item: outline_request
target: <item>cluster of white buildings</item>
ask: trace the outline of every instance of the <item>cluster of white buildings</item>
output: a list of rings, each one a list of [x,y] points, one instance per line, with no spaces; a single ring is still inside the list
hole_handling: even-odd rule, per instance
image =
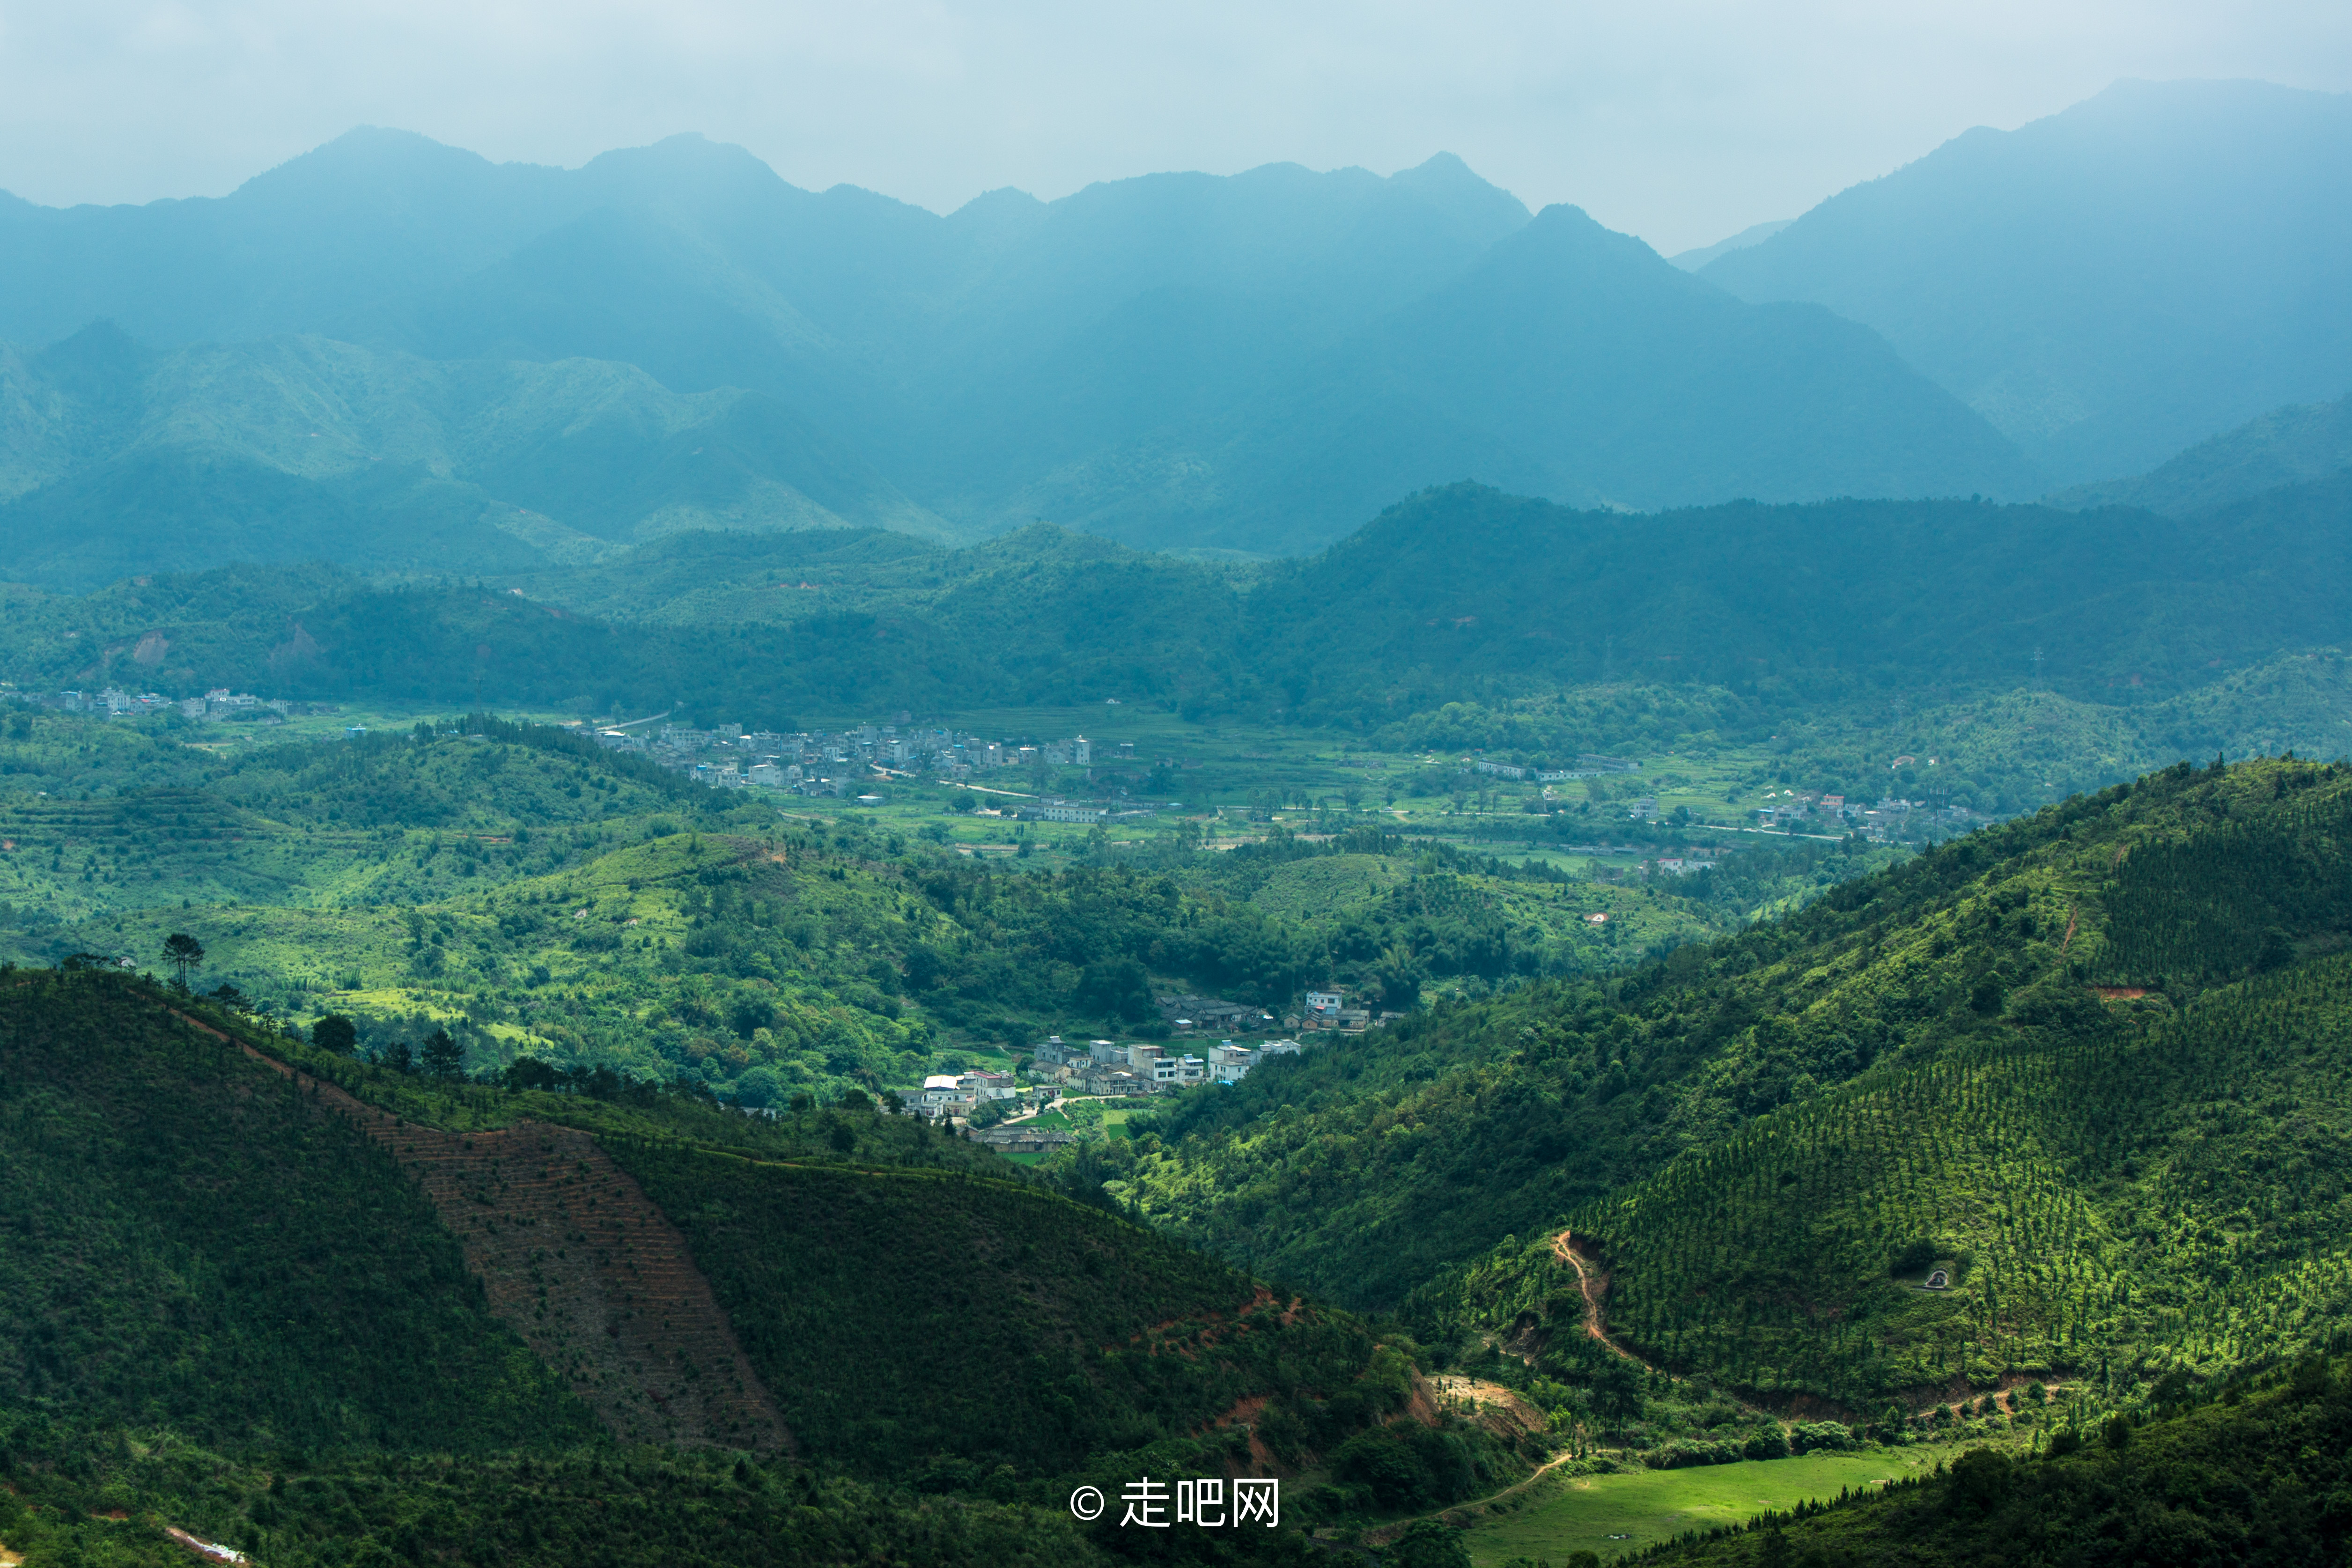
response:
[[[1052,1091],[1023,1090],[1013,1073],[982,1071],[927,1075],[919,1091],[901,1096],[908,1113],[933,1120],[961,1120],[968,1118],[982,1102],[997,1100],[1034,1100],[1041,1103],[1051,1098]]]
[[[618,727],[597,731],[597,739],[608,748],[635,752],[718,787],[772,789],[811,795],[857,796],[886,777],[930,775],[957,780],[993,769],[1095,766],[1097,747],[1085,737],[1030,743],[994,739],[945,728],[870,724],[837,732],[747,732],[738,724],[706,730],[667,723],[646,734]],[[1100,759],[1134,758],[1133,742],[1125,742]]]
[[[1158,1043],[1094,1040],[1082,1045],[1054,1036],[1034,1050],[1034,1072],[1074,1092],[1100,1096],[1150,1094],[1202,1083],[1240,1082],[1259,1061],[1305,1049],[1295,1040],[1269,1040],[1255,1047],[1226,1040],[1208,1048],[1205,1056],[1174,1051]]]
[[[1963,830],[1982,819],[1963,808],[1950,807],[1936,811],[1906,799],[1883,797],[1873,806],[1833,793],[1815,793],[1791,789],[1766,793],[1765,803],[1756,809],[1759,827],[1794,830],[1806,825],[1831,831],[1858,830],[1873,840],[1904,837],[1909,830],[1935,827]]]
[[[1581,779],[1641,771],[1642,764],[1637,760],[1582,753],[1572,767],[1545,768],[1489,759],[1478,754],[1462,758],[1462,769],[1514,779],[1531,779],[1546,783]]]
[[[154,692],[136,693],[111,686],[97,691],[70,689],[18,697],[52,711],[97,715],[110,717],[140,716],[171,710],[193,720],[210,721],[244,718],[270,723],[281,722],[289,714],[333,711],[330,706],[264,698],[224,687],[211,689],[203,695],[177,699]],[[16,695],[14,686],[0,682],[0,696]]]
[[[100,714],[110,717],[154,713],[175,707],[196,717],[205,717],[206,699],[188,699],[185,703],[154,693],[133,694],[119,688],[109,687],[96,693],[69,689],[27,698],[40,706],[61,712]],[[249,705],[257,700],[248,695],[242,700]]]

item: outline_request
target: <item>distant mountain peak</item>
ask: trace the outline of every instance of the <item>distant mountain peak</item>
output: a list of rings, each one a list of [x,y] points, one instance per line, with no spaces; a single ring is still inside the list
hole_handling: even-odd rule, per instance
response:
[[[1394,178],[1421,177],[1433,180],[1443,178],[1475,182],[1482,185],[1488,184],[1461,158],[1453,152],[1442,151],[1432,155],[1421,163],[1397,172]]]
[[[497,166],[476,152],[441,143],[419,132],[363,124],[246,181],[237,193],[305,194],[318,187],[440,175],[456,169],[488,170]]]
[[[1475,214],[1488,221],[1500,223],[1505,232],[1527,222],[1530,214],[1525,204],[1512,193],[1488,183],[1458,156],[1449,152],[1436,152],[1420,164],[1391,175],[1391,183],[1407,189],[1457,215]]]
[[[1497,257],[1512,253],[1527,255],[1546,254],[1558,257],[1602,258],[1643,270],[1652,266],[1672,274],[1672,269],[1652,248],[1636,237],[1606,227],[1579,205],[1556,204],[1543,207],[1523,229],[1496,249]]]
[[[116,392],[133,379],[151,356],[110,318],[95,319],[75,332],[42,349],[33,359],[44,378],[60,389],[87,399]]]
[[[1005,186],[980,193],[954,210],[946,220],[954,228],[979,235],[985,242],[1000,242],[1022,235],[1048,219],[1050,205],[1031,193],[1014,187]]]

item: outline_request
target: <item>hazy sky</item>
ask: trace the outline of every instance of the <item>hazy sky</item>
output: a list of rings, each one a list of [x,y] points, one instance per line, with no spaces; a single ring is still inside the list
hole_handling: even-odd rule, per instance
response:
[[[853,183],[944,211],[1001,184],[1056,197],[1094,181],[1177,168],[1227,172],[1273,161],[1391,171],[1448,149],[1535,206],[1569,200],[1670,253],[1802,209],[1841,187],[1896,167],[1973,124],[2011,127],[2082,99],[2118,77],[2252,77],[2305,88],[2352,90],[2352,4],[2094,0],[1619,0],[1614,4],[1189,1],[1178,4],[743,0],[0,0],[0,186],[47,204],[216,193],[360,122],[411,129],[497,159],[575,164],[602,151],[690,130],[746,146],[799,185]]]

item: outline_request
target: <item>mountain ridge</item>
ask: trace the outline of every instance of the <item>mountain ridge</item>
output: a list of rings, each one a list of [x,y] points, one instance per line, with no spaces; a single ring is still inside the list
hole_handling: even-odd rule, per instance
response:
[[[1391,175],[1271,163],[1231,177],[1174,172],[1098,183],[1048,204],[996,192],[943,217],[855,187],[802,191],[741,150],[688,135],[603,154],[576,171],[496,164],[403,132],[354,131],[214,199],[140,208],[0,211],[0,339],[48,342],[100,318],[167,351],[308,335],[437,360],[632,364],[681,397],[732,388],[769,397],[952,533],[967,538],[1050,517],[1138,544],[1272,552],[1310,551],[1399,494],[1467,476],[1593,506],[1910,493],[2034,494],[2046,487],[1992,430],[1860,329],[1817,312],[1741,306],[1564,207],[1536,215],[1447,153]]]
[[[1974,128],[1896,171],[1838,193],[1763,243],[1715,258],[1704,275],[1748,299],[1811,299],[1879,329],[1911,363],[1985,415],[2063,485],[2141,469],[2279,404],[2337,395],[2352,345],[2352,314],[2330,282],[2351,259],[2352,97],[2240,81],[2125,82],[2011,132]]]
[[[2180,517],[2241,502],[2269,490],[2323,480],[2352,467],[2352,395],[2328,402],[2283,406],[2185,450],[2142,476],[2074,486],[2046,497],[2051,505],[2077,509],[2101,506],[2130,506]]]

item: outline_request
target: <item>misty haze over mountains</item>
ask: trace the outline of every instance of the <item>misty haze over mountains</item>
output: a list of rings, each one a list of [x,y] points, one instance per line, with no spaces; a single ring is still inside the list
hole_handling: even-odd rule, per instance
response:
[[[2352,379],[2352,99],[2245,83],[2126,84],[2018,132],[1974,131],[1772,232],[1668,260],[1566,205],[1534,214],[1447,155],[1390,177],[1273,165],[1232,177],[1169,173],[1094,186],[1053,204],[1000,190],[944,217],[857,189],[798,191],[742,151],[685,136],[566,170],[499,164],[399,131],[360,130],[215,199],[60,210],[0,202],[0,529],[22,576],[81,585],[142,568],[323,556],[366,568],[507,570],[576,559],[682,528],[874,525],[956,541],[1048,519],[1143,547],[1297,554],[1330,544],[1406,493],[1465,478],[1580,506],[1651,510],[1728,501],[1963,495],[2017,499],[2138,472],[2273,409],[2339,396]],[[2274,482],[2313,476],[2307,454]]]
[[[1765,243],[1716,258],[1702,275],[1747,300],[1812,300],[1882,331],[1908,361],[1987,418],[2056,482],[2074,483],[2147,469],[2183,447],[2280,404],[2340,396],[2352,386],[2352,302],[2342,284],[2352,258],[2352,98],[2242,82],[2125,83],[2070,110],[2010,132],[1973,130],[1906,168],[1834,196]]]

